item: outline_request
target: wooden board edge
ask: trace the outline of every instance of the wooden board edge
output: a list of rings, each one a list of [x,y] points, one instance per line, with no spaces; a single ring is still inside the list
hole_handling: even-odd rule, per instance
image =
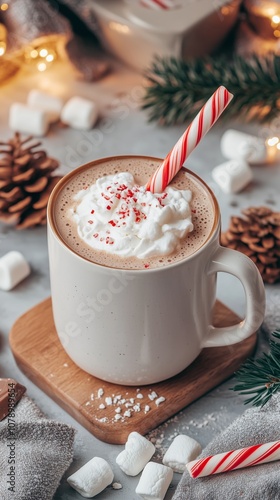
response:
[[[79,423],[82,425],[97,438],[109,444],[124,444],[126,440],[120,440],[117,432],[112,432],[108,433],[107,427],[103,424],[99,422],[95,425],[86,417],[79,404],[74,406],[67,402],[67,398],[62,398],[57,394],[52,391],[50,386],[46,382],[47,379],[41,376],[39,372],[35,369],[32,371],[27,369],[25,365],[21,360],[20,357],[13,353],[16,362],[18,366],[25,375],[38,387],[53,400]],[[130,431],[129,429],[128,435]]]
[[[9,337],[10,345],[15,359],[22,372],[40,388],[44,392],[75,419],[97,438],[107,443],[114,444],[124,444],[128,435],[132,431],[131,426],[126,432],[126,422],[121,422],[114,424],[92,420],[91,415],[89,415],[81,404],[70,398],[68,394],[63,392],[57,386],[57,394],[53,389],[48,378],[42,375],[36,367],[26,367],[25,361],[23,357],[17,350],[13,341],[13,334],[16,330],[20,321],[30,314],[31,311],[39,306],[48,308],[51,304],[51,299],[49,296],[18,318],[15,322],[10,332]],[[216,378],[215,385],[210,383],[210,376],[208,384],[204,384],[193,398],[188,394],[185,399],[177,402],[177,405],[167,405],[161,408],[160,418],[156,419],[156,427],[175,415],[184,408],[204,395],[232,376],[234,371],[236,371],[250,354],[254,351],[257,341],[257,332],[250,337],[251,341],[243,357],[236,360],[236,367],[230,363],[224,368],[220,377]],[[146,434],[155,428],[155,422],[150,418],[145,419],[142,414],[140,419],[135,420],[135,429],[142,434]],[[153,389],[163,386],[163,388],[166,381],[156,384],[149,386]],[[237,316],[232,310],[220,302],[220,304]],[[117,427],[118,423],[121,427],[122,433],[119,427]]]
[[[98,422],[94,423],[90,420],[83,410],[82,406],[73,404],[73,400],[68,402],[68,398],[64,393],[64,397],[60,397],[60,390],[57,394],[51,390],[51,387],[47,384],[48,380],[44,377],[35,369],[31,370],[27,370],[25,364],[17,354],[13,352],[16,361],[22,372],[44,392],[76,420],[97,438],[106,443],[120,445],[125,443],[130,432],[132,432],[131,427],[125,432],[125,422],[120,422],[122,433],[119,432],[118,423],[114,424]],[[185,408],[190,404],[196,401],[209,392],[233,376],[232,369],[232,365],[229,364],[225,373],[225,369],[221,376],[216,382],[214,386],[210,383],[210,377],[208,384],[203,386],[196,394],[195,398],[188,397],[182,402],[175,407],[167,404],[165,408],[161,407],[161,417],[157,421],[156,428],[165,422],[165,421],[174,416]],[[136,421],[134,430],[144,435],[155,429],[154,421],[148,418],[141,417]],[[255,341],[252,345],[249,353],[244,354],[243,359],[238,360],[234,369],[236,371],[250,354],[254,351],[257,341],[257,334],[254,333]],[[156,389],[157,384],[153,385]]]

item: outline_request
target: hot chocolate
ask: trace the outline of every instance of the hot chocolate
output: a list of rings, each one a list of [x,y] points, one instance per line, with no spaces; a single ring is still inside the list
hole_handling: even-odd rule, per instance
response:
[[[168,195],[171,201],[172,206],[178,206],[181,212],[180,221],[174,219],[174,214],[169,215],[168,223],[171,230],[168,235],[164,234],[164,238],[158,235],[158,226],[156,229],[159,245],[152,249],[141,246],[139,251],[134,254],[129,254],[126,244],[117,246],[121,248],[121,252],[114,253],[113,245],[115,241],[116,227],[131,222],[131,217],[127,220],[112,215],[114,206],[119,200],[114,198],[123,196],[115,214],[121,212],[120,208],[127,210],[126,198],[130,196],[138,202],[135,197],[144,193],[136,191],[128,185],[132,175],[137,186],[144,186],[161,161],[152,158],[127,156],[114,159],[104,159],[79,169],[62,185],[56,197],[54,208],[54,218],[57,231],[64,242],[70,249],[82,257],[100,265],[121,269],[147,269],[163,267],[187,258],[198,250],[210,236],[215,220],[215,210],[213,200],[210,192],[199,180],[184,169],[179,172],[171,183]],[[91,231],[92,223],[96,224],[95,215],[97,209],[96,204],[91,205],[91,198],[87,198],[90,187],[103,177],[116,175],[115,179],[108,177],[103,184],[98,181],[100,198],[110,212],[104,234],[97,231]],[[157,204],[161,208],[168,205],[166,195],[162,194],[142,203],[143,208],[137,216],[136,208],[131,211],[135,220],[148,217],[144,203]],[[81,235],[81,222],[85,203],[88,210],[88,220],[85,219],[85,230]],[[101,241],[100,245],[95,248],[90,244],[92,240],[88,238],[96,238],[95,243]],[[150,234],[151,228],[146,225],[144,231]],[[131,244],[139,241],[137,233]],[[180,238],[172,239],[172,232]],[[120,233],[121,240],[125,233]],[[108,179],[114,180],[111,185]],[[151,230],[156,230],[153,224]],[[178,196],[174,189],[178,189]],[[127,233],[130,237],[131,229]],[[124,196],[121,189],[125,190]]]

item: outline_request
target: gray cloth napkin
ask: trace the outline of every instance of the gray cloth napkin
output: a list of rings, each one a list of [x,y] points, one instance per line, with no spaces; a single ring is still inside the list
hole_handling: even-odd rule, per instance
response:
[[[26,396],[23,397],[10,413],[10,417],[6,417],[0,424],[0,500],[51,500],[64,473],[68,468],[73,458],[73,446],[75,430],[70,426],[46,418],[33,401]]]
[[[191,479],[187,470],[183,475],[172,500],[280,500],[280,463],[277,461],[248,468],[210,476],[210,477]],[[249,408],[243,415],[239,417],[224,431],[211,442],[203,451],[199,458],[257,444],[280,440],[280,394],[274,396],[262,409],[256,408]]]

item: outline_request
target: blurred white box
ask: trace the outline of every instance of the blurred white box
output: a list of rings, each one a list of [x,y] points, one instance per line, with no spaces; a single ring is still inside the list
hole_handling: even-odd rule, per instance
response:
[[[155,56],[198,57],[210,54],[221,44],[237,21],[241,0],[107,0],[94,0],[90,5],[97,19],[101,37],[105,46],[115,55],[125,63],[139,70],[147,67]],[[157,4],[163,2],[174,3],[174,8],[153,8],[146,5],[150,2]]]

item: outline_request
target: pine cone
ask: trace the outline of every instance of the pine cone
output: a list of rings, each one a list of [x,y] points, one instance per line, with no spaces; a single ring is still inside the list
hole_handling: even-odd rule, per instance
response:
[[[274,283],[280,280],[280,212],[274,212],[266,207],[262,206],[260,207],[251,207],[242,211],[245,217],[231,217],[229,229],[221,235],[221,245],[240,251],[251,258],[258,268],[265,283]]]
[[[52,172],[59,166],[58,160],[48,157],[45,151],[36,149],[42,144],[40,142],[30,143],[32,136],[22,140],[20,134],[16,133],[13,138],[6,142],[0,142],[0,220],[10,224],[15,224],[18,229],[24,229],[33,226],[46,224],[46,209],[49,196],[53,188],[61,177],[57,176],[52,176]]]

